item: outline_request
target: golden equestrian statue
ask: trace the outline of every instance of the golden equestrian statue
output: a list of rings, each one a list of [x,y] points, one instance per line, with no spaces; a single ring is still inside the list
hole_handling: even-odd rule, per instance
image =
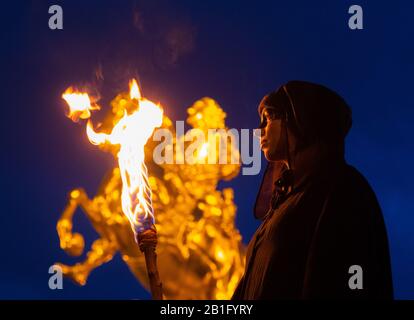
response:
[[[229,299],[233,292],[244,270],[245,250],[240,234],[235,225],[236,207],[233,200],[233,189],[216,190],[219,180],[229,180],[238,175],[240,168],[239,162],[235,163],[211,164],[206,161],[211,148],[218,148],[212,139],[205,143],[197,155],[198,162],[190,164],[186,163],[179,164],[178,158],[183,158],[184,152],[177,144],[185,146],[189,144],[183,135],[176,137],[175,130],[170,119],[164,114],[162,127],[174,133],[173,143],[169,147],[175,149],[173,163],[156,164],[151,156],[159,143],[149,139],[145,149],[145,162],[148,168],[150,185],[153,193],[153,205],[155,213],[158,238],[158,266],[165,299]],[[80,256],[84,249],[84,239],[81,234],[73,232],[73,217],[79,206],[100,237],[93,242],[85,260],[71,266],[59,263],[64,275],[80,285],[85,285],[89,275],[94,269],[105,263],[109,262],[118,251],[133,274],[145,288],[149,288],[144,256],[135,242],[129,221],[123,213],[121,206],[121,194],[122,184],[119,167],[115,167],[106,174],[94,198],[89,198],[84,189],[78,188],[69,192],[67,204],[57,224],[57,230],[60,241],[60,247],[71,256]],[[212,98],[204,98],[194,103],[188,110],[187,123],[193,128],[197,128],[207,135],[208,129],[220,129],[218,135],[228,134],[225,124],[226,114]],[[126,93],[121,93],[111,102],[111,106],[99,130],[109,132],[131,106]],[[119,148],[113,145],[101,145],[100,149],[112,153],[115,158]],[[226,152],[230,155],[239,155],[237,148],[230,144]]]

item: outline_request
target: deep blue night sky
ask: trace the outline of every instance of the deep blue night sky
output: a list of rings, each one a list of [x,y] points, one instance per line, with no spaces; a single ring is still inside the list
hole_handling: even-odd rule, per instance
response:
[[[55,1],[15,1],[11,4],[2,3],[0,36],[1,68],[1,165],[0,240],[2,245],[0,263],[0,299],[145,299],[149,298],[118,255],[113,260],[94,271],[85,287],[79,287],[68,281],[64,281],[64,289],[52,291],[48,288],[49,266],[58,261],[72,264],[77,260],[69,257],[60,249],[55,225],[65,204],[67,192],[78,186],[85,187],[89,195],[94,195],[104,173],[114,164],[113,159],[88,143],[83,127],[66,119],[60,93],[71,84],[91,83],[98,68],[102,69],[105,81],[98,86],[105,106],[118,91],[125,90],[129,77],[138,74],[145,96],[161,102],[169,116],[176,120],[185,120],[186,108],[203,96],[215,97],[228,114],[227,125],[234,128],[256,128],[258,121],[256,107],[263,95],[291,79],[307,80],[324,84],[342,94],[353,109],[354,123],[347,140],[346,159],[365,175],[376,192],[384,213],[391,249],[395,294],[397,298],[414,299],[414,210],[412,189],[414,152],[412,141],[414,53],[414,3],[406,1],[247,1]],[[252,208],[261,176],[240,176],[227,184],[234,188],[238,209],[237,224],[247,244],[258,223],[253,219]],[[48,28],[48,9],[50,4],[61,4],[64,12],[64,30],[53,31]],[[364,30],[352,31],[348,28],[348,9],[351,4],[360,4],[364,10]],[[78,229],[90,243],[96,235],[80,211],[75,220]]]

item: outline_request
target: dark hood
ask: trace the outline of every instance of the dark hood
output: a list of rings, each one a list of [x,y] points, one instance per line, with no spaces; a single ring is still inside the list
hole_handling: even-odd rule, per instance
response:
[[[272,92],[264,97],[259,105],[259,115],[264,107],[268,107],[280,109],[286,114],[286,119],[290,127],[300,140],[308,141],[310,143],[316,140],[322,140],[334,143],[342,143],[352,124],[351,110],[343,98],[335,92],[324,86],[304,81],[291,81]]]

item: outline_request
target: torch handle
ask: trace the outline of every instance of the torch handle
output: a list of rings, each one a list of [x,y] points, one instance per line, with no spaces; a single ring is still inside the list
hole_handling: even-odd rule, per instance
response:
[[[152,298],[155,300],[163,300],[162,285],[159,275],[157,265],[157,255],[155,249],[151,247],[146,247],[148,248],[144,248],[144,252],[147,270],[148,278],[149,278],[150,288],[152,294]]]
[[[147,272],[149,280],[151,293],[154,300],[163,300],[162,285],[159,275],[157,265],[157,257],[156,253],[157,237],[155,226],[153,225],[152,227],[142,232],[136,233],[136,242],[138,243],[140,250],[144,253],[146,264]]]

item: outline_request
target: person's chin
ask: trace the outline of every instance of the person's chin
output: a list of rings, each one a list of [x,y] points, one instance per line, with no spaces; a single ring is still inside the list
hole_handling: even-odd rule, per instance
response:
[[[269,161],[275,161],[271,158],[273,158],[271,153],[270,153],[268,148],[265,148],[261,151],[263,151],[265,158]]]
[[[273,152],[268,148],[263,148],[262,150],[264,154],[264,155],[268,162],[269,161],[274,162],[279,160],[279,159],[275,153]]]

